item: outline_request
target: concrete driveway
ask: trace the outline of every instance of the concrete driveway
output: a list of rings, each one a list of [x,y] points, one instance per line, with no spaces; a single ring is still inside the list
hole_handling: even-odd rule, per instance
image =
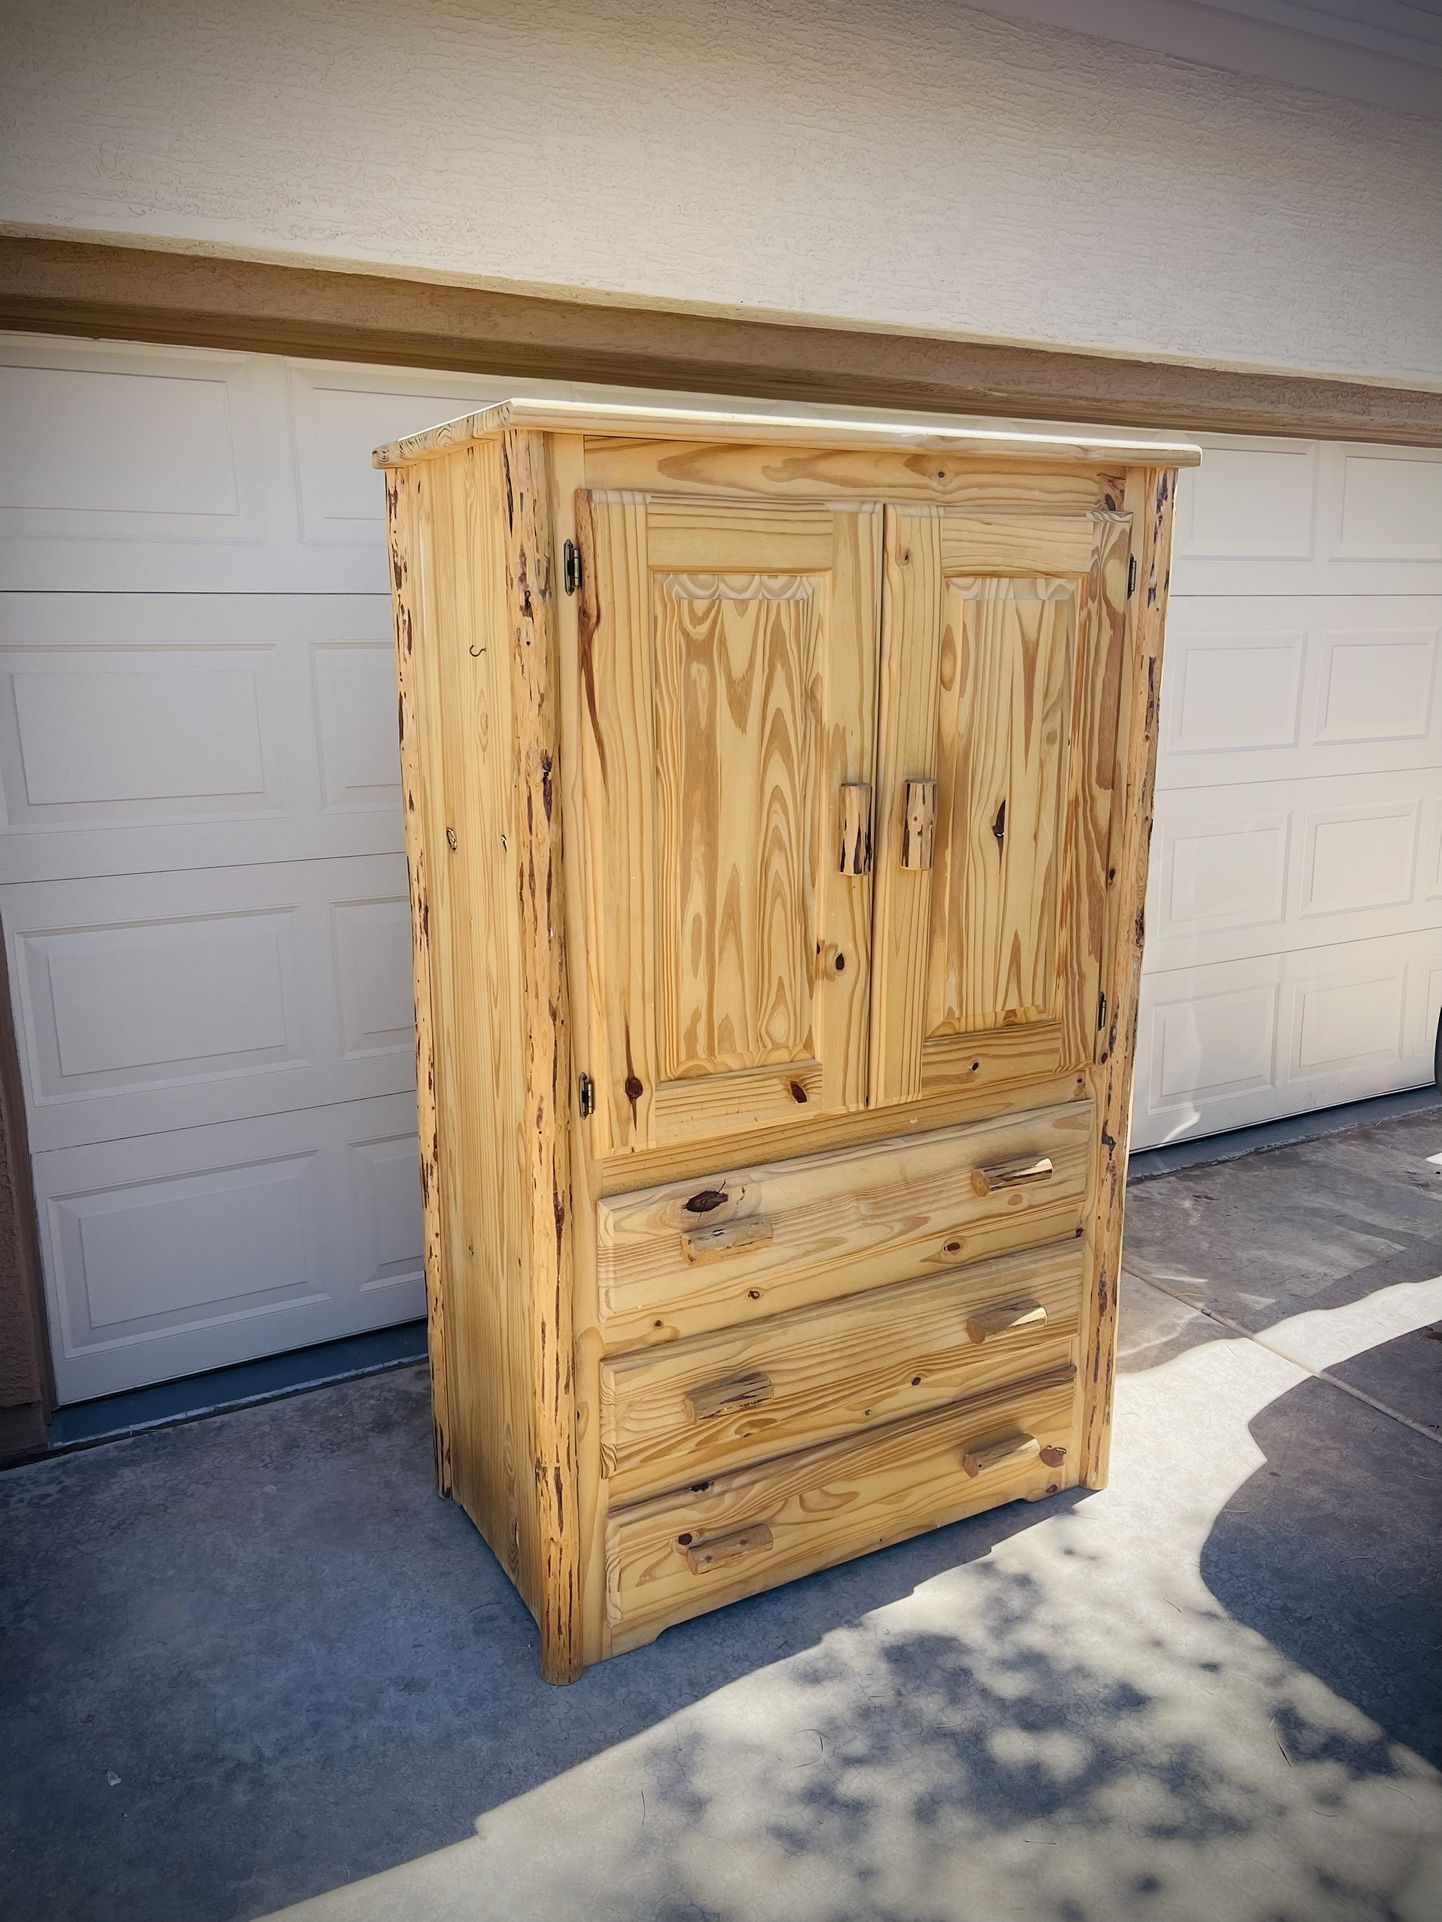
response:
[[[546,1922],[715,1918],[752,1922],[1126,1922],[1418,1922],[1442,1912],[1438,1496],[1442,1446],[1442,1108],[1134,1185],[1113,1478],[1108,1491],[999,1511],[692,1623],[556,1692],[538,1682],[531,1622],[460,1510],[433,1498],[424,1375],[409,1368],[52,1460],[0,1477],[0,1915],[14,1922],[216,1922],[284,1914],[292,1922]]]

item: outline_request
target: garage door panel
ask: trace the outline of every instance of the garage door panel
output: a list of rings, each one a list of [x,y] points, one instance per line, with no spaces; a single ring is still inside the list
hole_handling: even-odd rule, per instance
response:
[[[395,817],[401,778],[396,720],[395,648],[388,631],[382,638],[310,641],[321,811],[326,815],[359,812]],[[389,601],[367,611],[390,620]]]
[[[1337,538],[1330,552],[1334,561],[1368,561],[1442,563],[1442,457],[1419,450],[1338,448],[1330,451],[1341,472]]]
[[[286,509],[283,490],[278,498],[264,455],[268,426],[273,432],[275,401],[265,368],[251,355],[14,338],[0,351],[0,419],[7,455],[0,507],[0,551],[4,585],[36,585],[41,574],[68,586],[66,563],[91,551],[101,568],[120,559],[121,546],[151,557],[161,543],[263,544]]]
[[[390,856],[12,886],[1,891],[34,1147],[40,1150],[403,1091],[414,1086],[410,947],[404,858]]]
[[[1418,1084],[1429,1079],[1442,981],[1437,966],[1442,916],[1442,455],[1435,450],[1209,437],[1202,468],[1181,478],[1167,654],[1133,1138],[1141,1147]]]
[[[33,594],[0,599],[0,879],[21,880],[398,851],[403,847],[389,599],[383,596],[162,595]]]
[[[424,1313],[420,1206],[412,1100],[402,1096],[39,1153],[34,1165],[59,1395],[68,1402],[394,1322]]]
[[[1419,1084],[1429,1078],[1442,979],[1442,935],[1432,928],[1419,933],[1146,973],[1142,982],[1133,1120],[1133,1146],[1145,1147]]]
[[[414,1009],[409,895],[390,892],[374,898],[334,902],[330,908],[340,1052],[343,1061],[377,1055],[414,1055]],[[387,866],[387,878],[393,882],[397,872],[404,882],[404,870]]]
[[[1310,561],[1316,557],[1319,485],[1322,465],[1319,448],[1312,442],[1253,439],[1211,445],[1206,455],[1206,481],[1180,490],[1175,536],[1176,584],[1181,593],[1200,585],[1207,564],[1247,561]]]
[[[1372,766],[1418,764],[1435,759],[1442,744],[1442,701],[1439,697],[1439,622],[1429,610],[1412,624],[1405,624],[1405,610],[1394,606],[1389,620],[1342,629],[1330,627],[1320,635],[1321,660],[1313,739],[1318,748],[1358,747],[1372,757]]]
[[[1148,919],[1147,967],[1162,970],[1271,952],[1325,946],[1344,938],[1364,940],[1434,926],[1438,918],[1434,879],[1442,859],[1442,786],[1428,770],[1427,779],[1440,793],[1426,802],[1418,798],[1418,774],[1410,771],[1169,791],[1157,797]]]
[[[111,642],[48,650],[6,646],[0,664],[7,696],[3,711],[6,745],[4,789],[7,826],[19,830],[162,820],[181,811],[197,816],[239,812],[286,811],[277,753],[267,766],[266,736],[274,736],[280,715],[273,648],[264,644],[241,648],[121,646]]]
[[[558,384],[141,345],[14,337],[0,345],[0,585],[23,590],[0,599],[0,887],[30,1115],[61,1399],[77,1399],[391,1322],[421,1312],[410,963],[381,481],[370,448],[517,391],[573,396]],[[1140,1143],[1239,1124],[1426,1078],[1442,977],[1442,456],[1435,451],[1210,436],[1206,463],[1180,483],[1134,1138]]]
[[[370,460],[375,447],[497,401],[527,394],[568,399],[573,391],[568,383],[519,381],[513,378],[412,372],[292,359],[283,364],[296,459],[302,541],[311,548],[348,547],[355,551],[349,562],[372,570],[378,554],[384,556],[384,490]]]
[[[1369,803],[1358,800],[1307,807],[1302,817],[1302,853],[1298,915],[1304,918],[1340,916],[1371,918],[1390,909],[1408,909],[1414,900],[1421,821],[1421,802],[1406,797],[1395,800]],[[1418,916],[1428,912],[1423,902],[1416,903]]]
[[[1134,1134],[1140,1146],[1191,1131],[1204,1114],[1224,1117],[1217,1126],[1239,1125],[1270,1112],[1280,1090],[1277,1060],[1283,957],[1274,955],[1203,969],[1180,969],[1144,977],[1140,1010],[1134,1104]]]
[[[1205,436],[1203,466],[1180,477],[1172,589],[1179,596],[1437,594],[1442,586],[1442,457],[1436,450]]]
[[[445,372],[337,366],[281,357],[13,336],[0,350],[0,443],[6,447],[5,491],[0,496],[0,588],[228,593],[387,591],[383,482],[369,462],[374,446],[523,391],[570,397],[570,385]]]
[[[1436,766],[1442,759],[1442,598],[1374,595],[1341,598],[1237,596],[1174,601],[1169,621],[1158,785],[1162,789]]]
[[[1330,951],[1292,957],[1287,1082],[1293,1086],[1321,1083],[1329,1088],[1339,1075],[1351,1079],[1358,1071],[1380,1073],[1386,1086],[1396,1086],[1394,1077],[1405,1064],[1408,955],[1403,946],[1365,943],[1335,954]]]

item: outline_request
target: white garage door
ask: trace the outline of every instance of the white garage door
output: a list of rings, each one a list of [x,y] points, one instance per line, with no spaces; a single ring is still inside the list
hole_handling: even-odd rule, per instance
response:
[[[472,407],[517,384],[233,355],[13,338],[0,344],[0,783],[4,812],[0,899],[25,1080],[58,1390],[68,1402],[411,1318],[424,1310],[414,1123],[410,966],[380,477],[368,465],[374,444]]]
[[[582,394],[586,388],[169,349],[0,338],[0,899],[27,1096],[57,1384],[68,1402],[401,1321],[422,1312],[408,942],[380,481],[368,465],[372,446],[506,392]],[[1219,441],[1182,497],[1137,1105],[1139,1143],[1215,1129],[1425,1079],[1439,989],[1441,464],[1433,454]]]
[[[1442,459],[1435,451],[1203,437],[1206,459],[1182,480],[1163,699],[1163,724],[1134,1113],[1134,1145],[1145,1146],[1427,1082],[1442,988]]]

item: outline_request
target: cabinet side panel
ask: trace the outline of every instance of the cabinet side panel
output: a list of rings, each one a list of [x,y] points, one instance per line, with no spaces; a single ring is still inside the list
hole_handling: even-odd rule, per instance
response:
[[[523,1292],[528,1264],[522,1199],[523,1148],[516,828],[497,464],[494,448],[482,444],[406,472],[417,508],[420,636],[415,659],[424,836],[430,853],[429,921],[422,932],[429,951],[442,1245],[442,1286],[452,1489],[528,1602],[534,1608],[533,1498],[523,1475],[530,1451],[524,1374],[514,1363],[510,1304]]]
[[[1158,739],[1160,683],[1170,568],[1175,470],[1135,469],[1127,474],[1123,506],[1131,518],[1136,587],[1130,605],[1123,699],[1118,743],[1120,811],[1113,819],[1111,872],[1115,875],[1104,941],[1103,991],[1107,999],[1107,1015],[1092,1073],[1098,1132],[1095,1198],[1088,1244],[1090,1267],[1086,1317],[1080,1479],[1093,1489],[1105,1485],[1109,1462],[1129,1127]]]
[[[574,1679],[581,1669],[580,1538],[577,1486],[570,1162],[570,1054],[561,798],[558,597],[563,591],[551,522],[551,478],[547,438],[513,430],[501,442],[505,592],[510,651],[516,800],[523,849],[517,890],[522,992],[523,1137],[526,1145],[528,1260],[524,1339],[532,1429],[527,1465],[533,1476],[535,1611],[541,1632],[542,1676],[555,1683]]]
[[[416,1077],[429,1351],[436,1471],[439,1493],[449,1494],[452,1487],[438,1147],[430,949],[430,854],[427,847],[422,792],[423,773],[417,705],[418,587],[414,563],[419,536],[412,478],[407,471],[388,471],[385,477],[393,612],[396,638],[399,736],[411,914],[416,1036]]]

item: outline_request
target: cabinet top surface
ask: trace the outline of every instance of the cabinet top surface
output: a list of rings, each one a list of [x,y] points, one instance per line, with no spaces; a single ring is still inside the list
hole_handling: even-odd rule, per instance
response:
[[[861,448],[1010,459],[1112,461],[1156,467],[1187,467],[1200,463],[1201,448],[1186,442],[1138,441],[1102,436],[1004,432],[976,427],[936,427],[906,423],[772,416],[686,409],[637,407],[519,398],[503,401],[375,449],[374,465],[390,469],[433,457],[511,429],[578,434],[600,438],[701,441],[741,444],[784,443],[810,447]]]

